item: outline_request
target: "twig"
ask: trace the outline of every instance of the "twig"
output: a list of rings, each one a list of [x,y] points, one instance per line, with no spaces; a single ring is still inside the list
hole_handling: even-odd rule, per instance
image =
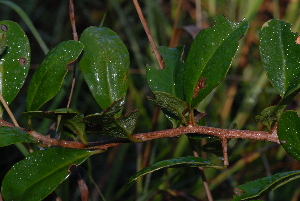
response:
[[[213,201],[213,198],[210,190],[209,187],[204,171],[203,167],[198,167],[199,171],[200,169],[200,174],[203,182],[203,186],[204,185],[208,200],[211,201]],[[195,157],[199,157],[199,155],[197,151],[196,152],[196,148],[192,139],[190,138],[188,138]]]
[[[76,41],[78,41],[78,37],[76,29],[75,19],[74,8],[73,0],[69,0],[69,10],[70,22],[72,27],[73,35],[73,39]]]
[[[139,139],[143,141],[148,141],[161,138],[171,137],[175,137],[179,136],[183,134],[192,133],[196,133],[210,135],[217,137],[221,139],[224,155],[224,166],[228,165],[227,148],[227,140],[233,138],[238,138],[254,140],[261,140],[268,141],[280,144],[277,134],[276,124],[271,133],[260,131],[239,130],[229,129],[223,129],[211,127],[202,126],[194,125],[189,125],[189,126],[170,129],[166,130],[150,132],[146,133],[142,133],[131,135],[135,139]],[[84,145],[83,143],[75,141],[69,141],[53,139],[46,136],[42,135],[35,131],[27,131],[23,128],[20,128],[28,133],[38,141],[41,141],[44,145],[49,146],[56,146],[68,148],[87,149],[100,149],[105,150],[111,147],[130,142],[128,139],[118,139],[102,142],[89,142],[88,145]],[[6,126],[13,127],[14,126],[3,120],[0,120],[0,125],[4,125]]]
[[[136,9],[142,24],[147,35],[147,36],[152,48],[158,62],[160,67],[160,69],[164,69],[164,63],[161,56],[158,51],[157,47],[150,32],[149,28],[143,14],[139,4],[137,0],[133,0],[134,5]]]
[[[19,127],[19,125],[10,109],[8,106],[1,93],[0,94],[0,100],[7,112],[11,119],[13,123],[16,127]]]
[[[74,11],[74,7],[73,0],[69,0],[69,11],[70,21],[72,29],[73,35],[73,39],[76,41],[78,41],[78,35],[76,29],[75,16]],[[73,76],[71,87],[70,93],[67,105],[66,107],[69,109],[72,98],[76,81],[76,73],[77,59],[74,63]]]

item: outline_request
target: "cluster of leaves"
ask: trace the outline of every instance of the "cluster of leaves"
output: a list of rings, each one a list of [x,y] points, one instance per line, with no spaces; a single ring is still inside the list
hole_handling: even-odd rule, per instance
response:
[[[135,141],[132,136],[137,120],[137,110],[121,116],[128,85],[129,54],[127,49],[116,33],[107,28],[89,27],[82,34],[79,41],[64,41],[50,51],[32,78],[29,86],[26,100],[29,120],[34,116],[53,120],[57,125],[57,133],[63,138],[71,137],[82,142],[86,149],[69,149],[53,147],[46,147],[29,155],[23,160],[14,165],[6,175],[2,183],[2,195],[5,200],[41,200],[54,190],[69,174],[69,167],[73,164],[81,164],[90,156],[100,152],[88,149],[87,135],[105,135],[124,138]],[[201,31],[192,44],[191,48],[184,62],[183,47],[171,48],[159,47],[159,51],[164,61],[165,69],[159,70],[147,65],[147,80],[155,98],[148,98],[159,106],[175,127],[195,124],[194,115],[194,109],[222,80],[226,75],[231,65],[231,61],[238,49],[240,39],[246,32],[248,28],[248,22],[244,21],[237,23],[229,22],[224,16],[218,16],[214,27]],[[300,73],[299,45],[295,43],[296,35],[290,31],[290,25],[284,22],[276,20],[271,20],[264,25],[260,34],[261,42],[260,47],[261,55],[265,70],[273,86],[282,97],[281,101],[275,106],[265,109],[257,119],[270,128],[278,120],[278,135],[283,147],[296,159],[300,161],[299,138],[297,134],[300,129],[298,123],[299,119],[296,113],[291,111],[283,112],[286,106],[300,90],[300,83],[296,78]],[[1,93],[8,104],[12,101],[19,91],[27,75],[30,62],[30,51],[28,39],[21,28],[16,23],[9,21],[0,21],[0,55]],[[55,96],[60,89],[67,71],[65,66],[80,57],[79,62],[81,72],[92,94],[103,112],[86,116],[68,108],[64,108],[51,111],[37,111],[44,104]],[[238,187],[233,200],[255,199],[263,194],[299,177],[300,171],[295,171],[278,174],[257,180]],[[154,164],[140,171],[129,179],[129,183],[144,175],[162,168],[187,166],[192,167],[204,167],[219,168],[211,162],[201,158],[188,156],[177,159],[171,159]],[[20,142],[44,145],[31,136],[29,132],[18,128],[2,126],[0,130],[0,146],[6,146]],[[69,129],[63,133],[64,126]]]

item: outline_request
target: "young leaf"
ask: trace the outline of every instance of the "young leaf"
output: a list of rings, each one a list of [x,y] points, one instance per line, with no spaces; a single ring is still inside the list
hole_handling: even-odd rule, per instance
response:
[[[272,19],[265,23],[260,33],[260,53],[263,64],[268,77],[271,82],[273,86],[280,95],[283,98],[287,96],[300,88],[300,82],[296,78],[300,76],[300,47],[295,41],[298,35],[297,33],[293,33],[290,29],[291,25],[283,21],[277,20]]]
[[[128,85],[127,75],[129,67],[129,54],[125,45],[115,32],[107,28],[89,27],[83,33],[80,40],[85,46],[83,55],[79,62],[82,73],[95,99],[102,109],[109,107],[112,103],[120,98],[125,97]]]
[[[128,138],[133,141],[132,134],[136,124],[138,115],[138,110],[120,116],[116,118],[114,117],[124,106],[124,97],[116,101],[115,101],[115,102],[105,110],[99,114],[94,114],[86,116],[84,119],[87,125],[87,132],[90,133],[101,135],[106,135],[116,137]]]
[[[201,158],[200,157],[188,156],[186,157],[181,157],[178,159],[171,159],[158,162],[141,170],[137,173],[131,177],[130,176],[129,182],[125,185],[127,186],[131,183],[136,180],[140,177],[158,170],[164,168],[170,168],[189,167],[203,167],[220,168],[220,166],[217,166],[209,161]]]
[[[183,115],[184,110],[188,107],[184,101],[178,98],[171,94],[163,92],[158,91],[154,91],[155,98],[148,97],[148,101],[149,100],[153,102],[157,105],[160,106],[166,116],[170,119],[173,124],[177,124],[178,121],[184,119],[184,113]]]
[[[85,123],[82,116],[73,110],[69,108],[60,108],[62,109],[58,109],[51,111],[33,111],[23,113],[25,114],[31,117],[31,116],[35,116],[43,118],[51,119],[52,121],[56,122],[59,117],[60,119],[59,123],[67,127],[71,130],[85,143],[85,136],[84,138],[85,130]]]
[[[132,113],[126,114],[126,115],[115,118],[104,113],[98,114],[88,115],[85,119],[86,123],[87,121],[87,127],[88,125],[87,132],[89,133],[101,135],[106,135],[115,137],[119,137],[126,138],[128,137],[127,133],[131,135],[135,127],[138,113],[135,111]],[[126,123],[127,121],[129,124],[128,126]]]
[[[29,134],[24,131],[23,131],[16,127],[2,127],[1,125],[0,130],[0,147],[8,146],[9,145],[22,142],[27,143],[36,143],[36,142]]]
[[[165,92],[174,96],[182,100],[185,100],[183,92],[183,80],[184,64],[181,60],[184,46],[180,46],[176,48],[170,48],[162,46],[158,48],[158,49],[163,59],[165,66],[165,68],[161,70],[158,70],[150,66],[147,66],[146,70],[146,75],[148,83],[152,91],[154,92],[156,91]]]
[[[59,184],[66,179],[70,174],[68,170],[71,165],[76,164],[78,165],[85,161],[94,152],[87,150],[66,149],[60,148],[50,148],[50,149],[38,151],[31,154],[23,160],[14,165],[6,175],[3,180],[2,185],[2,195],[4,200],[25,201],[38,201],[44,198],[54,190],[57,186]]]
[[[71,40],[63,42],[58,45],[47,54],[46,57],[37,70],[33,76],[28,89],[27,97],[26,102],[28,111],[33,111],[37,110],[46,102],[53,98],[58,92],[62,84],[64,78],[67,72],[66,65],[72,62],[77,59],[83,49],[83,44],[80,42]]]
[[[248,22],[244,21],[237,23],[230,22],[223,16],[218,16],[216,19],[216,26],[208,29],[202,30],[194,40],[190,49],[185,63],[184,78],[184,88],[186,99],[191,106],[194,107],[210,93],[212,89],[216,87],[226,75],[230,67],[233,58],[238,48],[238,40],[244,35],[248,28]],[[197,85],[201,79],[207,80],[202,89],[195,94],[195,88],[197,91]]]
[[[30,47],[28,39],[24,32],[19,25],[14,22],[10,21],[0,21],[0,36],[2,40],[0,49],[4,50],[0,56],[0,92],[8,104],[12,102],[15,97],[24,83],[30,66]]]
[[[279,120],[278,123],[278,127],[277,131],[278,137],[284,149],[294,158],[299,161],[300,161],[300,119],[298,116],[297,112],[293,111],[287,111],[281,115]]]
[[[235,188],[235,194],[233,199],[231,200],[233,201],[248,200],[252,200],[258,198],[271,191],[274,190],[290,181],[297,179],[300,177],[300,171],[291,171],[289,172],[279,173],[274,175],[256,180],[239,186]]]

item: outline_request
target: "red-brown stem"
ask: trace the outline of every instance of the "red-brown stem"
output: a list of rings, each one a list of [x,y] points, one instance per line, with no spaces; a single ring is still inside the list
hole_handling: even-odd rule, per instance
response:
[[[78,41],[78,37],[76,29],[75,19],[74,8],[73,0],[69,0],[69,11],[70,21],[73,33],[73,39],[76,41]]]
[[[229,165],[228,161],[227,150],[227,140],[233,138],[238,138],[254,140],[261,140],[268,141],[280,144],[277,134],[276,124],[271,133],[260,131],[239,130],[229,129],[223,129],[211,127],[202,126],[194,125],[189,125],[189,126],[170,129],[166,130],[135,134],[132,137],[136,139],[144,141],[148,141],[161,138],[172,137],[177,137],[183,134],[192,133],[196,133],[210,135],[217,137],[221,139],[222,146],[224,159],[224,167]],[[128,139],[120,139],[112,140],[104,142],[89,142],[87,146],[82,143],[77,141],[69,141],[53,139],[46,136],[42,135],[35,131],[28,131],[24,128],[20,128],[28,133],[38,141],[42,143],[45,146],[55,146],[68,148],[85,149],[100,149],[105,150],[111,147],[130,142]],[[3,120],[0,120],[0,126],[14,127],[15,126]]]
[[[69,0],[69,11],[70,21],[72,29],[73,35],[73,39],[76,41],[78,41],[78,35],[76,29],[75,16],[74,11],[74,7],[73,0]],[[72,98],[75,85],[76,79],[76,69],[77,59],[74,63],[73,72],[73,77],[71,87],[70,93],[67,105],[66,107],[69,108]]]
[[[157,47],[154,41],[148,26],[141,9],[139,4],[137,0],[133,0],[134,5],[136,9],[142,24],[147,35],[147,36],[152,48],[158,62],[160,67],[160,69],[164,69],[164,63],[161,56],[158,51]]]
[[[208,200],[211,201],[213,201],[213,198],[210,190],[209,187],[204,171],[204,168],[202,167],[198,167],[198,170],[199,168],[201,179],[202,177],[203,185],[204,185]],[[193,139],[189,138],[189,140],[191,147],[193,151],[193,155],[196,157],[200,157],[196,149],[195,145],[193,141]]]
[[[188,133],[197,133],[210,135],[221,138],[221,140],[225,140],[233,138],[238,138],[254,140],[261,140],[268,141],[280,144],[276,131],[274,131],[271,133],[260,131],[239,130],[227,129],[223,129],[211,127],[200,126],[194,125],[190,125],[190,126],[171,129],[165,130],[146,133],[133,134],[133,138],[137,139],[141,139],[144,141],[148,141],[161,138],[172,137],[176,137]],[[87,149],[106,149],[110,147],[116,146],[128,142],[126,139],[114,142],[115,141],[108,141],[107,143],[103,142],[90,142],[88,147],[80,142],[74,141],[57,140],[52,138],[47,137],[38,133],[35,131],[26,131],[37,140],[42,142],[44,145],[51,146],[56,146],[68,148]]]

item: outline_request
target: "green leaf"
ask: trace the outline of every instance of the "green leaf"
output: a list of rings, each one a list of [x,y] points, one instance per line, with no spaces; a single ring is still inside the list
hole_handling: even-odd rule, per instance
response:
[[[184,119],[184,115],[183,113],[187,108],[188,107],[184,101],[168,93],[158,91],[154,91],[155,98],[148,97],[148,101],[149,100],[153,102],[157,105],[160,106],[164,113],[173,123],[173,124],[179,121]]]
[[[71,40],[63,42],[58,45],[47,54],[46,57],[37,70],[33,76],[28,89],[27,98],[26,102],[28,111],[33,111],[37,110],[45,103],[54,97],[58,92],[62,84],[64,78],[67,72],[66,65],[72,62],[78,58],[83,49],[83,44],[80,42]]]
[[[85,133],[85,123],[82,116],[73,110],[69,108],[60,108],[62,109],[58,109],[51,111],[33,111],[23,113],[25,114],[31,117],[31,116],[35,116],[37,117],[50,119],[53,121],[63,125],[67,127],[71,130],[85,143],[84,135]]]
[[[300,83],[298,79],[297,79],[300,75],[300,47],[295,41],[298,35],[297,33],[294,33],[290,31],[291,25],[283,21],[277,20],[272,19],[265,23],[260,33],[260,53],[264,68],[270,81],[275,89],[283,98],[294,92],[300,88]]]
[[[248,28],[248,22],[244,21],[238,23],[230,22],[223,16],[218,16],[216,19],[216,26],[211,28],[202,30],[194,40],[187,56],[184,73],[184,87],[186,98],[191,107],[195,106],[202,100],[218,85],[228,72],[233,58],[238,48],[238,40],[244,35]],[[205,87],[200,90],[198,94],[194,94],[196,88],[200,79],[205,79],[206,81]]]
[[[27,76],[30,65],[30,47],[28,39],[24,32],[19,25],[14,22],[10,21],[0,21],[0,36],[4,38],[4,42],[2,38],[2,48],[3,52],[0,55],[0,92],[3,96],[5,100],[8,104],[12,102],[15,97],[24,83]]]
[[[20,142],[29,143],[36,143],[36,142],[29,134],[24,131],[23,131],[16,127],[0,127],[0,147],[2,147],[17,143],[22,143]]]
[[[252,200],[258,198],[271,191],[291,181],[299,178],[300,176],[300,171],[291,171],[289,172],[279,173],[274,175],[256,180],[239,186],[235,188],[235,193],[234,197],[232,201],[248,200]]]
[[[158,49],[163,59],[165,66],[165,68],[161,70],[158,70],[150,66],[147,66],[146,71],[146,76],[148,83],[150,87],[153,92],[158,91],[165,92],[173,95],[182,100],[185,100],[183,90],[183,82],[184,64],[181,60],[184,46],[180,46],[176,48],[170,48],[162,46],[158,48]]]
[[[296,78],[300,76],[300,47],[295,41],[297,37],[296,33],[291,32],[290,27],[291,25],[282,21],[278,20],[270,20],[264,24],[262,29],[260,33],[260,53],[265,71],[275,90],[279,93],[282,98],[276,106],[272,106],[265,109],[256,119],[265,125],[270,129],[275,120],[277,120],[286,107],[300,91],[300,81]]]
[[[300,119],[298,116],[297,112],[293,111],[287,111],[281,115],[279,120],[278,123],[278,127],[277,131],[278,137],[284,149],[294,158],[299,161],[300,161]]]
[[[137,110],[133,112],[122,115],[114,119],[114,115],[118,113],[122,108],[124,105],[124,99],[119,99],[119,100],[115,102],[109,107],[106,110],[99,114],[95,114],[86,116],[84,119],[87,124],[87,132],[90,133],[101,135],[106,135],[116,137],[128,138],[132,140],[131,136],[133,132],[136,125],[138,115],[138,111]]]
[[[141,170],[137,173],[131,177],[130,176],[129,182],[125,185],[127,186],[134,181],[138,179],[138,178],[163,168],[172,168],[191,167],[201,167],[220,168],[220,166],[217,166],[209,161],[201,158],[200,157],[188,156],[186,157],[181,157],[177,159],[171,159],[158,162]]]
[[[67,178],[71,174],[67,171],[71,165],[76,164],[78,165],[85,161],[94,152],[87,150],[66,149],[60,148],[53,148],[45,150],[38,151],[31,154],[23,160],[14,165],[6,175],[2,183],[2,195],[4,200],[25,201],[38,201],[44,198],[54,190],[57,186],[59,184]]]
[[[125,97],[128,86],[128,82],[127,75],[129,67],[129,54],[125,45],[115,32],[107,28],[89,27],[83,33],[80,40],[85,46],[83,55],[79,62],[82,73],[95,99],[102,109],[109,107],[112,103],[120,98]]]

